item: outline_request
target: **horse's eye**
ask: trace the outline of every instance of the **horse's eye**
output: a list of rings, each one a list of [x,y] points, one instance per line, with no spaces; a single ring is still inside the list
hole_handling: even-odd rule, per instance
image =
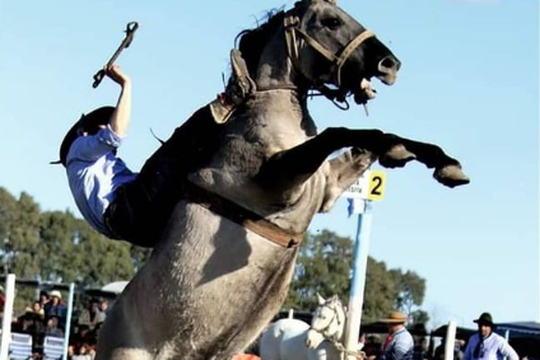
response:
[[[326,18],[321,20],[321,22],[323,26],[328,28],[332,30],[334,30],[341,26],[342,23],[341,22],[338,18]]]

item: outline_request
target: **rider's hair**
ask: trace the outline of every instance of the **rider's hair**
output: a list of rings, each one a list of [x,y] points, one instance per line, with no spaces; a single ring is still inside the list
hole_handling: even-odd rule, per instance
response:
[[[74,141],[85,132],[91,135],[95,134],[100,130],[100,125],[104,125],[108,124],[115,109],[115,107],[109,106],[105,106],[96,109],[86,115],[83,114],[79,120],[72,126],[65,136],[60,147],[60,162],[65,168],[68,153]]]

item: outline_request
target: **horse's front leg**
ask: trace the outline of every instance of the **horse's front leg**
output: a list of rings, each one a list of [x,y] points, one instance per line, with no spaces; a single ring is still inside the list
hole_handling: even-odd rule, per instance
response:
[[[432,144],[415,141],[409,139],[401,138],[396,136],[398,142],[404,145],[408,151],[414,153],[418,161],[424,164],[429,168],[435,168],[433,176],[439,182],[444,185],[452,188],[458,186],[467,184],[471,181],[462,171],[461,165],[459,161],[449,156],[439,147]]]
[[[335,202],[341,195],[348,188],[378,159],[372,152],[356,148],[354,148],[330,161],[329,165],[326,169],[326,184],[324,200],[319,212],[329,212],[333,207]]]
[[[378,130],[354,130],[343,128],[328,128],[320,134],[293,148],[279,152],[270,157],[262,166],[255,179],[261,185],[270,188],[274,191],[286,194],[297,189],[314,174],[334,151],[347,147],[355,147],[364,149],[380,160],[386,167],[401,167],[416,157],[400,143],[401,139],[395,136],[386,134]],[[365,168],[360,164],[360,168],[350,170],[359,177]],[[348,168],[344,165],[343,169]]]

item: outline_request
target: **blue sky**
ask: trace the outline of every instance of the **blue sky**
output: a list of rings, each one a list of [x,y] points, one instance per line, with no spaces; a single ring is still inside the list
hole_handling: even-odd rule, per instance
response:
[[[427,169],[415,163],[405,169],[389,170],[385,201],[375,204],[370,255],[392,267],[414,270],[428,281],[425,307],[436,325],[457,319],[459,325],[473,327],[472,321],[483,311],[491,311],[496,321],[539,320],[539,315],[538,174],[538,3],[531,0],[341,0],[340,5],[388,44],[404,65],[393,88],[374,82],[379,93],[368,118],[358,106],[344,113],[323,99],[312,100],[309,107],[320,128],[339,126],[380,129],[400,135],[437,144],[461,161],[472,182],[469,186],[451,190],[436,183]],[[121,155],[135,171],[159,145],[148,132],[151,127],[159,137],[166,138],[174,128],[222,89],[221,73],[228,71],[228,55],[237,32],[254,26],[267,10],[294,3],[264,0],[199,1],[181,5],[179,1],[57,0],[53,1],[0,1],[0,184],[16,194],[26,190],[47,210],[75,209],[62,168],[47,164],[57,158],[57,148],[67,128],[85,111],[115,101],[119,89],[105,80],[97,90],[92,89],[92,76],[119,45],[126,22],[138,20],[141,26],[132,45],[120,58],[121,67],[132,76],[134,85],[132,126]],[[310,231],[328,228],[342,235],[354,236],[355,218],[347,218],[345,201],[340,201],[330,214],[315,217]]]

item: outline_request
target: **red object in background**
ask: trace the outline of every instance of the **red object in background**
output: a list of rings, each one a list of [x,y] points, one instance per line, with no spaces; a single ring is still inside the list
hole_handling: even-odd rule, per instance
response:
[[[5,296],[4,294],[0,294],[0,313],[3,313],[4,309],[5,301]]]
[[[238,354],[234,356],[233,356],[232,360],[261,360],[261,358],[255,355],[251,354]]]

